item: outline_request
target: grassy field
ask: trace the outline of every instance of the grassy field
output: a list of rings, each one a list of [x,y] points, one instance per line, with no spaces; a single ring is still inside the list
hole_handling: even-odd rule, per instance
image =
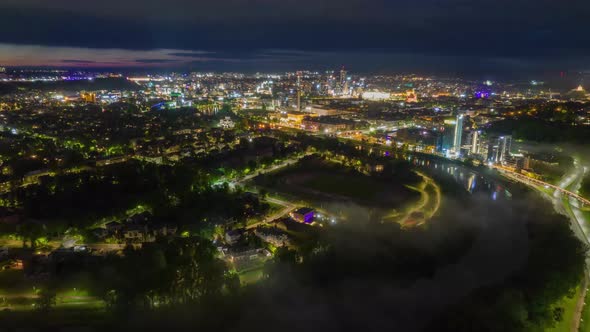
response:
[[[32,279],[25,278],[23,270],[6,270],[0,272],[0,308],[7,308],[13,311],[29,311],[33,309],[37,296],[36,290],[40,287],[40,283]],[[86,291],[76,287],[56,290],[56,308],[94,309],[104,308],[104,302],[91,295]]]
[[[4,271],[0,271],[0,296],[4,296],[20,294],[29,294],[33,292],[33,288],[36,284],[32,280],[24,278],[24,272],[21,270],[6,270]]]
[[[337,164],[316,159],[302,161],[296,165],[281,170],[272,174],[258,177],[254,180],[257,186],[268,188],[268,192],[289,196],[299,200],[317,203],[331,202],[354,203],[364,206],[373,207],[380,207],[385,206],[394,208],[419,199],[419,193],[406,187],[402,178],[397,181],[384,181],[378,178],[372,177]]]
[[[575,294],[572,298],[564,297],[560,302],[556,304],[556,307],[563,307],[564,309],[563,320],[557,324],[554,328],[548,329],[547,332],[571,332],[573,322],[573,318],[575,313],[577,302],[581,291],[578,287]]]
[[[583,309],[582,316],[582,320],[580,324],[579,332],[590,332],[590,292],[587,291],[586,294],[585,301],[584,301],[586,304]]]
[[[327,193],[333,195],[343,196],[357,201],[361,201],[374,198],[381,192],[385,190],[384,185],[369,177],[356,174],[335,173],[318,171],[300,184],[316,191]]]
[[[2,327],[11,330],[12,327],[18,330],[30,330],[27,328],[40,328],[45,329],[52,327],[57,330],[69,330],[67,327],[85,326],[92,325],[100,326],[99,324],[104,323],[106,318],[111,318],[105,314],[105,309],[100,309],[88,307],[55,307],[48,312],[28,311],[0,311],[0,322],[2,322]],[[76,330],[75,328],[70,330]]]
[[[262,277],[263,275],[263,266],[245,271],[240,272],[239,275],[240,281],[242,285],[247,285],[258,282]]]

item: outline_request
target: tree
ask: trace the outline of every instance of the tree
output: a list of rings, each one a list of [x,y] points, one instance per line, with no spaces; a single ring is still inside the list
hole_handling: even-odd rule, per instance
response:
[[[57,295],[55,291],[52,286],[48,285],[44,287],[39,289],[37,293],[37,297],[35,301],[35,309],[42,311],[49,311],[56,303],[56,299]]]

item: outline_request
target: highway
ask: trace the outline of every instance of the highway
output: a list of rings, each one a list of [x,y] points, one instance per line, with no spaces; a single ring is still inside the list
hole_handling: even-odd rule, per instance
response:
[[[522,174],[515,172],[500,166],[491,166],[496,169],[505,175],[510,178],[526,184],[543,186],[546,188],[551,188],[555,190],[558,194],[563,194],[568,196],[576,200],[583,205],[590,206],[590,200],[587,199],[573,192],[566,189],[575,181],[580,181],[584,174],[584,167],[578,166],[574,169],[573,173],[565,177],[559,185],[554,185],[537,179],[531,178]]]
[[[556,211],[569,217],[572,229],[578,238],[587,244],[590,244],[590,229],[588,229],[587,223],[583,215],[579,209],[581,204],[590,206],[590,201],[570,190],[578,191],[587,169],[588,168],[583,166],[575,159],[574,167],[569,173],[564,176],[558,185],[554,185],[540,180],[531,178],[500,166],[492,166],[500,172],[500,173],[508,178],[527,185],[535,187],[541,186],[545,188],[550,188],[555,190],[552,196],[545,194],[553,203]],[[565,206],[562,196],[565,195],[569,198],[570,207]]]
[[[578,160],[574,160],[574,168],[567,174],[562,179],[558,185],[554,185],[541,181],[529,178],[520,174],[502,168],[496,167],[504,176],[514,180],[536,188],[541,185],[547,188],[553,188],[555,190],[552,196],[543,191],[540,192],[552,202],[555,210],[559,213],[567,216],[570,221],[570,227],[576,236],[578,238],[587,245],[590,245],[590,233],[589,222],[580,211],[581,205],[588,204],[588,200],[576,194],[580,187],[585,175],[588,171],[588,167],[581,165]],[[572,331],[577,331],[580,322],[581,312],[585,304],[584,300],[587,289],[588,279],[585,278],[582,294],[579,299],[576,311],[576,318],[574,319]],[[586,270],[587,278],[590,276],[590,255],[586,256]],[[569,201],[563,199],[564,193]]]

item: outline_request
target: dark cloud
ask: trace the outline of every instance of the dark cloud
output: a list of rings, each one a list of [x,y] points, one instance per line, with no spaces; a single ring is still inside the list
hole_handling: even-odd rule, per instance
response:
[[[178,61],[179,60],[169,59],[135,59],[135,62],[149,64],[160,64],[173,63]]]
[[[570,58],[569,67],[577,66],[590,49],[590,35],[586,33],[590,2],[583,0],[573,0],[566,3],[547,0],[501,0],[495,1],[473,0],[288,0],[284,1],[260,0],[255,2],[244,0],[194,1],[184,0],[156,0],[148,1],[130,0],[78,1],[4,0],[0,7],[0,42],[18,44],[135,49],[169,49],[188,50],[175,55],[185,57],[205,57],[213,59],[242,59],[251,60],[308,58],[306,52],[373,53],[377,50],[382,53],[448,57],[467,56],[515,60],[540,59],[546,64],[555,64],[555,58]],[[191,50],[214,50],[211,55]]]
[[[95,63],[95,61],[88,60],[70,59],[64,59],[60,61],[64,63],[80,64],[93,63]]]
[[[189,52],[174,52],[168,53],[168,55],[178,57],[190,57],[197,58],[201,57],[205,55],[209,57],[215,55],[215,53],[213,52],[199,51],[193,51]]]

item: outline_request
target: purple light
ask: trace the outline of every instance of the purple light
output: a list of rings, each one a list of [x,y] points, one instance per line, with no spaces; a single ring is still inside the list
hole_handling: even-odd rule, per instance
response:
[[[479,99],[482,99],[489,98],[490,94],[489,92],[479,91],[475,93],[475,97]]]

